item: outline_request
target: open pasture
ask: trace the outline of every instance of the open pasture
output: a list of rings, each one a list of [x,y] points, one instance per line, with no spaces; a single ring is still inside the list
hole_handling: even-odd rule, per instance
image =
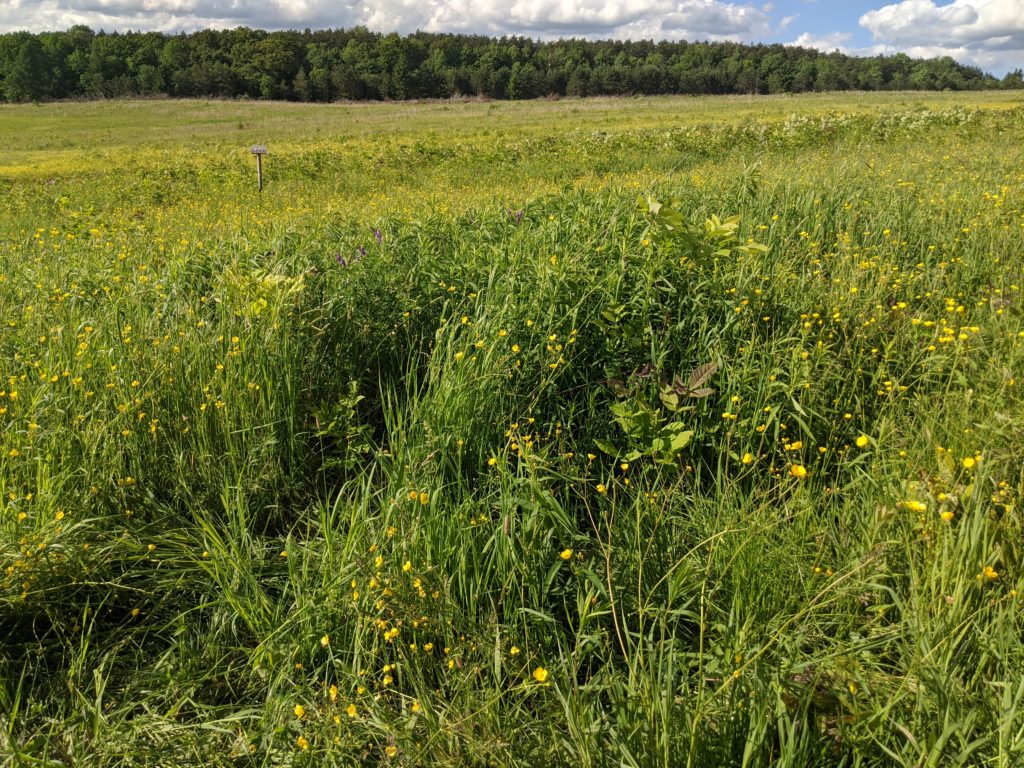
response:
[[[0,107],[0,709],[0,756],[15,766],[523,765],[624,766],[1018,766],[1024,763],[1024,394],[1024,104],[1013,94],[893,94],[854,96],[328,105],[156,101]],[[262,196],[248,146],[268,144]]]

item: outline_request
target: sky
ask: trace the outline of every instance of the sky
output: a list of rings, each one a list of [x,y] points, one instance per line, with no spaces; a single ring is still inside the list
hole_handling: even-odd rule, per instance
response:
[[[902,52],[923,57],[946,55],[999,75],[1024,65],[1024,0],[776,0],[767,3],[742,0],[0,0],[0,31],[62,30],[79,23],[107,31],[152,30],[171,32],[243,26],[268,30],[364,26],[383,32],[424,31],[527,36],[542,39],[570,37],[671,40],[725,40],[794,44],[861,55]]]

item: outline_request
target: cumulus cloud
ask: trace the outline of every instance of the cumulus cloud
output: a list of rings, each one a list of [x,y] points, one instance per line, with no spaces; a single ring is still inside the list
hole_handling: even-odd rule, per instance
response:
[[[268,29],[366,26],[375,30],[409,32],[416,30],[526,35],[543,38],[576,36],[621,38],[758,40],[770,37],[785,25],[772,22],[773,5],[719,0],[0,0],[0,31],[26,29],[32,31],[63,29],[79,23],[108,30],[153,30],[172,31],[245,26]]]
[[[859,20],[860,25],[870,31],[876,42],[888,50],[900,50],[916,56],[951,56],[955,59],[988,68],[1005,70],[1024,61],[1024,2],[1020,0],[959,0],[940,6],[932,0],[905,0],[865,13]]]
[[[126,31],[131,30],[191,30],[206,27],[229,27],[252,23],[267,17],[268,12],[281,11],[282,2],[251,2],[247,0],[210,0],[206,2],[199,0],[0,0],[0,31],[28,30],[32,31],[61,30],[77,24],[84,24],[97,29]]]
[[[703,0],[692,0],[688,2],[666,3],[656,12],[638,15],[635,19],[616,27],[612,36],[630,39],[668,39],[751,40],[762,39],[772,34],[773,24],[768,12],[750,5],[741,5]]]
[[[816,49],[825,52],[839,51],[847,54],[850,50],[847,44],[852,37],[851,33],[836,32],[822,35],[816,35],[809,33],[801,33],[790,45],[800,47]]]

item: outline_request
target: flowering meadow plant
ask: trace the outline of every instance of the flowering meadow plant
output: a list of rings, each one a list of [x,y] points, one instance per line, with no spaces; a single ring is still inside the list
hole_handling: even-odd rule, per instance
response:
[[[1024,312],[1024,108],[1007,97],[880,94],[843,103],[834,98],[329,106],[185,102],[5,107],[0,132],[15,148],[0,164],[0,751],[18,765],[605,765],[801,765],[1019,765],[1024,758],[1024,652],[1021,647]],[[268,136],[264,192],[256,196],[247,146]]]

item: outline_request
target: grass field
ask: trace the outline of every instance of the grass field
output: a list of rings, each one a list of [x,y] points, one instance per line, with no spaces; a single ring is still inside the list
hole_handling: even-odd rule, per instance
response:
[[[1001,93],[331,105],[151,101],[0,107],[0,618],[0,764],[16,766],[866,766],[1016,768],[1024,763],[1024,383],[1024,101]],[[267,143],[265,192],[256,194],[253,143]]]

